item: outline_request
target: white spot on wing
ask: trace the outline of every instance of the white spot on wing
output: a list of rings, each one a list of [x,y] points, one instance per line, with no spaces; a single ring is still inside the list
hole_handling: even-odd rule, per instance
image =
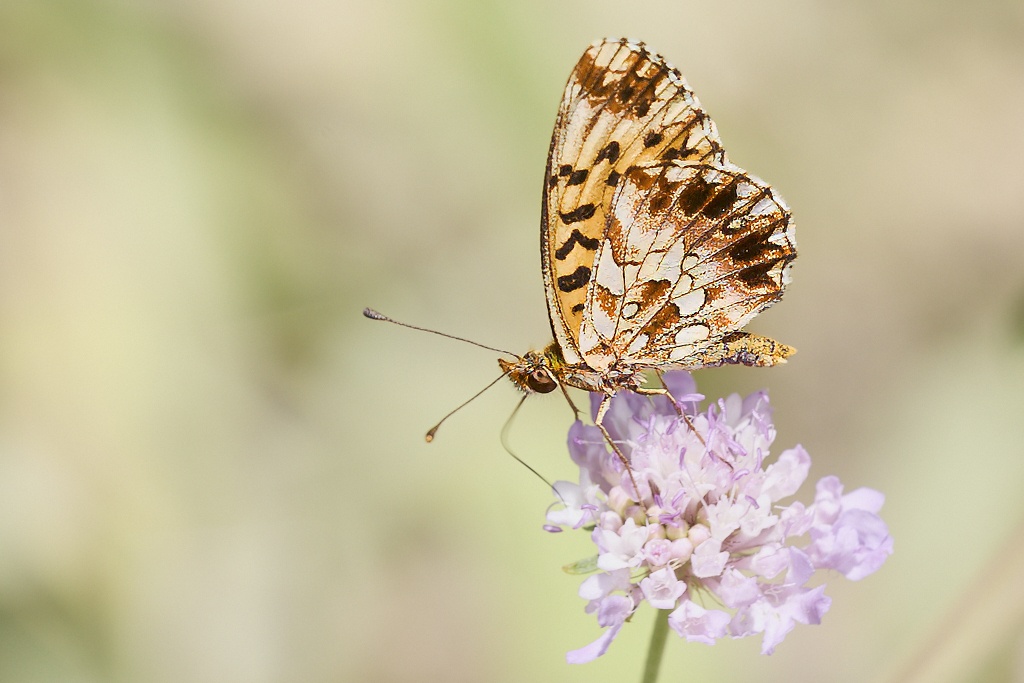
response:
[[[687,345],[706,340],[709,335],[709,328],[704,325],[690,325],[679,329],[676,334],[674,340],[677,345]]]
[[[792,263],[788,263],[783,269],[781,276],[781,281],[783,286],[788,285],[791,281],[791,269]]]
[[[612,257],[612,247],[610,241],[606,239],[595,256],[596,274],[596,283],[602,286],[616,296],[622,296],[625,291],[624,274]]]
[[[737,182],[736,185],[738,198],[746,198],[754,194],[758,188],[754,185],[744,182]]]
[[[690,274],[682,273],[680,276],[673,289],[673,296],[678,296],[684,294],[692,289],[694,281],[694,279]]]
[[[679,313],[681,317],[689,316],[698,312],[703,306],[705,302],[705,289],[700,289],[694,290],[674,299],[674,302],[679,309]]]
[[[633,356],[639,353],[646,345],[649,340],[649,336],[645,334],[639,334],[631,343],[627,351],[627,355]]]
[[[669,359],[673,361],[681,361],[693,354],[695,350],[695,347],[691,345],[681,346],[672,349],[669,354]]]
[[[580,329],[579,346],[581,352],[585,354],[591,352],[600,342],[595,331],[588,321],[584,321]]]
[[[670,282],[677,282],[682,276],[681,262],[684,254],[685,246],[681,240],[677,240],[666,251],[650,252],[641,265],[636,279],[645,281],[666,280]],[[666,234],[663,239],[670,236]]]
[[[598,336],[606,340],[610,340],[614,337],[616,329],[616,321],[614,316],[614,312],[610,314],[604,310],[605,309],[596,301],[592,307],[592,316],[593,326]]]
[[[755,204],[750,210],[750,215],[756,216],[768,214],[772,213],[776,211],[776,203],[769,197],[764,197]]]

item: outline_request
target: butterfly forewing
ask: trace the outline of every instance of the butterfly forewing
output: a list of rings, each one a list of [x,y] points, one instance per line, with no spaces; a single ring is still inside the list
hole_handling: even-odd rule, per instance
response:
[[[597,251],[601,244],[615,191],[631,167],[674,161],[727,165],[716,129],[678,71],[640,44],[623,41],[598,41],[586,51],[571,74],[564,93],[549,152],[542,223],[542,265],[553,332],[568,363],[581,363],[579,342]]]

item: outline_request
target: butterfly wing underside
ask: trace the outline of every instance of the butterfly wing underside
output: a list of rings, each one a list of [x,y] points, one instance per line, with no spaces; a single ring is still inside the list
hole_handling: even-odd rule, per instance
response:
[[[643,44],[621,41],[595,41],[581,57],[566,85],[550,146],[544,194],[541,236],[542,266],[552,330],[567,362],[576,365],[584,361],[579,342],[597,250],[602,242],[615,191],[631,167],[661,162],[678,161],[723,165],[727,163],[715,127],[680,74],[660,57],[647,51]]]
[[[749,362],[752,356],[741,356],[726,344],[752,317],[781,297],[796,250],[790,211],[768,185],[727,161],[714,125],[677,71],[639,44],[620,40],[593,43],[577,64],[566,87],[550,148],[542,225],[542,266],[553,332],[567,362],[602,372],[619,359],[639,366],[695,368],[727,362]]]
[[[630,168],[614,196],[602,241],[598,248],[578,343],[581,354],[589,366],[600,371],[618,359],[640,366],[697,368],[729,362],[764,364],[769,361],[744,354],[748,349],[726,345],[756,314],[779,299],[789,279],[789,265],[796,255],[794,231],[789,209],[767,184],[735,167],[671,162]]]

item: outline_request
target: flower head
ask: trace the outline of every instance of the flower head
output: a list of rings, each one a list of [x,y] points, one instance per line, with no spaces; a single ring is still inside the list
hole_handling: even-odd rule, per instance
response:
[[[771,463],[768,452],[775,436],[767,395],[761,391],[744,398],[734,394],[699,412],[695,382],[687,372],[671,372],[663,376],[679,408],[666,397],[649,398],[626,392],[615,395],[603,424],[631,465],[632,479],[597,427],[574,423],[569,434],[570,455],[580,469],[579,483],[556,482],[560,502],[546,514],[549,526],[587,529],[598,549],[595,566],[602,572],[585,579],[579,592],[606,631],[596,642],[568,654],[570,663],[588,662],[604,653],[627,619],[646,601],[656,609],[672,610],[668,624],[685,640],[713,644],[718,638],[762,634],[762,653],[770,654],[796,624],[818,624],[831,603],[822,586],[806,585],[818,569],[832,569],[855,581],[876,571],[892,552],[892,539],[878,513],[885,498],[879,492],[863,488],[844,495],[841,483],[834,476],[821,479],[812,505],[780,502],[796,493],[808,475],[811,458],[800,445],[784,451]],[[594,412],[602,396],[594,395],[591,400]]]

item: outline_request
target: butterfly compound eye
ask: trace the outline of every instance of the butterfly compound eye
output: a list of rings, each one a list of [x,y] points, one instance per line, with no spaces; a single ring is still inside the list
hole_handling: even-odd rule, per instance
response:
[[[538,393],[550,393],[557,387],[557,383],[547,370],[542,368],[534,369],[528,376],[526,380],[529,388]]]

